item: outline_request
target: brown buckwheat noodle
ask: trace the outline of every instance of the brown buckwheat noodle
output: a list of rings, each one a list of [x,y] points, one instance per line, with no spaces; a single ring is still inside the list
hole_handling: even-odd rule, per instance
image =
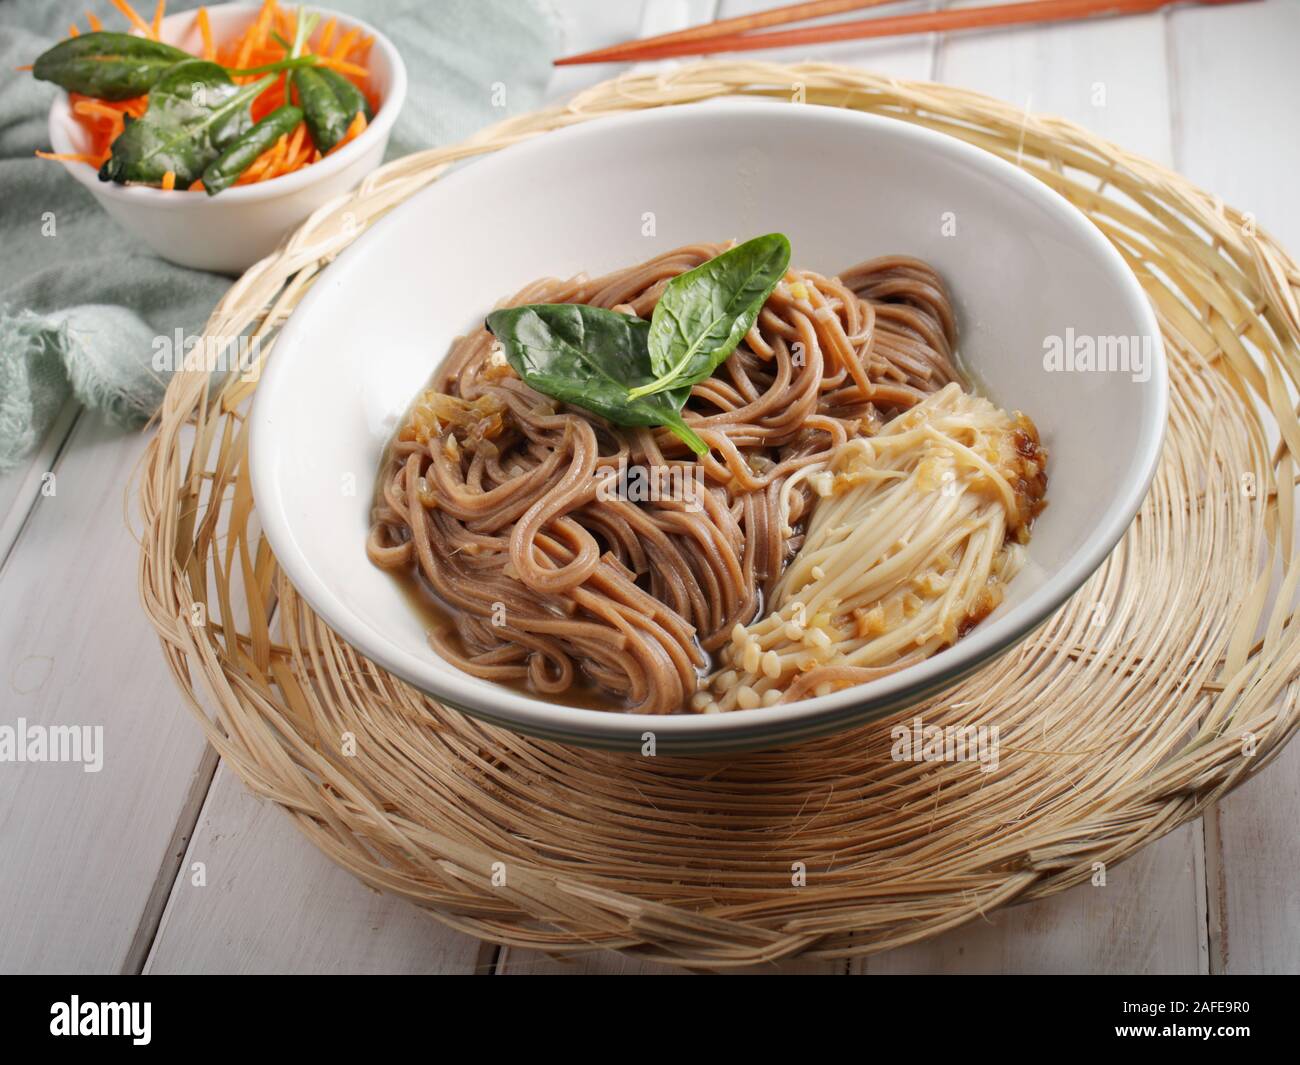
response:
[[[446,623],[429,635],[438,654],[470,674],[564,700],[590,686],[608,695],[611,708],[648,713],[728,709],[801,697],[819,687],[866,680],[857,646],[843,662],[822,653],[803,666],[790,654],[777,683],[761,670],[773,640],[756,627],[806,534],[819,483],[851,441],[875,439],[892,419],[952,383],[950,406],[966,402],[953,361],[954,317],[943,282],[932,268],[916,259],[886,256],[828,277],[793,268],[768,299],[753,329],[713,376],[695,386],[682,414],[711,450],[700,461],[668,430],[614,428],[596,416],[541,396],[513,374],[485,328],[459,339],[412,410],[384,460],[368,545],[369,558],[384,568],[418,572],[445,609]],[[936,524],[935,539],[953,533],[934,557],[966,569],[956,615],[897,655],[866,655],[874,667],[904,664],[958,636],[986,581],[999,577],[1003,535],[1027,527],[1042,492],[1041,456],[1027,447],[1030,493],[1020,481],[1023,514],[996,513],[994,479],[1013,480],[1025,470],[979,471],[957,459],[961,494],[980,493],[980,504],[963,504],[959,525],[978,511],[981,541]],[[667,280],[718,255],[727,246],[698,243],[596,279],[538,280],[506,304],[573,302],[650,316]],[[644,501],[600,490],[632,466],[673,471],[701,489]],[[706,677],[719,651],[742,667],[724,670],[736,691]],[[984,429],[999,415],[1006,431],[1033,431],[984,402]],[[756,676],[741,677],[750,639],[763,644]],[[946,461],[973,442],[970,425],[956,430]]]

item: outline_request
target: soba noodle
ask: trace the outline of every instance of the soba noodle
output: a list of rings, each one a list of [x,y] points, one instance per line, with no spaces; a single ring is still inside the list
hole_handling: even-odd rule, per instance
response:
[[[919,475],[924,463],[951,463],[963,489],[926,519],[925,543],[946,546],[963,588],[978,596],[979,574],[1002,580],[1008,565],[997,531],[1027,528],[1036,500],[1014,517],[1000,492],[986,492],[971,472],[978,464],[953,458],[957,442],[983,448],[998,411],[962,393],[952,355],[956,329],[948,296],[935,270],[912,258],[890,257],[868,261],[832,277],[792,268],[773,292],[743,342],[710,377],[693,387],[682,416],[711,450],[699,460],[668,430],[613,427],[594,414],[543,397],[518,378],[485,328],[457,340],[426,391],[418,398],[384,459],[367,551],[380,567],[417,572],[446,612],[430,639],[438,654],[473,675],[567,701],[585,687],[606,694],[610,708],[659,714],[740,706],[742,684],[762,702],[800,697],[815,683],[841,683],[845,673],[797,672],[796,653],[755,620],[807,583],[814,555],[825,565],[835,508],[870,512],[875,497],[854,492],[821,501],[813,485],[875,461],[893,463],[888,475],[867,478],[879,486]],[[699,243],[596,279],[538,280],[503,304],[583,303],[649,318],[668,280],[718,255],[726,246]],[[945,629],[916,642],[927,621],[915,617],[893,643],[913,646],[890,660],[882,644],[866,652],[850,640],[817,669],[860,669],[917,658],[956,638],[964,617],[949,596]],[[713,669],[715,656],[748,656],[735,639],[741,635],[791,663],[774,678],[752,670],[728,692]],[[665,470],[699,487],[642,500],[607,490],[630,468]],[[919,427],[904,433],[896,417],[935,393],[926,420],[951,447]],[[842,561],[831,565],[840,599],[866,604],[840,587],[851,575]],[[917,440],[916,456],[897,450],[893,437]],[[979,532],[962,533],[947,522],[976,522]]]

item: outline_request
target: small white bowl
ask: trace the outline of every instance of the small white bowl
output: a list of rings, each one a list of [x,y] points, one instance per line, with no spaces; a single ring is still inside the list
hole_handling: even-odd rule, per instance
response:
[[[652,731],[660,754],[716,752],[793,741],[877,717],[953,682],[1031,632],[1078,589],[1117,544],[1142,502],[1159,458],[1167,414],[1167,371],[1155,316],[1139,283],[1097,228],[1063,198],[1013,166],[967,143],[900,121],[814,105],[726,100],[597,120],[526,142],[467,165],[422,191],[366,232],[324,272],[285,325],[258,388],[251,416],[251,475],[258,513],[275,555],[298,590],[331,627],[376,662],[453,706],[518,731],[575,743],[635,750]],[[478,326],[493,304],[537,277],[608,272],[689,242],[748,238],[773,230],[790,235],[795,265],[830,273],[884,253],[917,255],[938,267],[954,297],[962,362],[994,401],[1032,416],[1050,453],[1048,506],[1036,524],[1025,567],[1009,585],[1003,605],[967,636],[925,662],[870,683],[789,705],[723,714],[650,716],[559,706],[462,673],[430,650],[422,623],[391,576],[370,564],[365,549],[372,489],[383,450],[401,416],[458,335]],[[1149,346],[1149,375],[1048,371],[1049,337],[1134,337]]]
[[[66,170],[95,196],[103,208],[125,229],[143,239],[158,255],[182,266],[236,275],[274,251],[285,237],[322,205],[349,191],[382,161],[391,130],[405,98],[407,77],[403,61],[390,41],[367,23],[352,17],[318,8],[324,19],[336,18],[342,32],[355,27],[375,38],[370,54],[371,86],[379,94],[380,106],[372,122],[360,136],[331,155],[296,172],[261,183],[233,187],[211,197],[203,193],[169,192],[145,186],[125,186],[99,180],[95,168],[80,162],[64,162]],[[55,153],[85,152],[89,146],[89,136],[71,112],[68,95],[60,91],[49,113],[49,135]],[[224,4],[208,7],[213,36],[218,43],[233,38],[258,15],[257,6]],[[202,46],[196,10],[165,17],[160,34],[164,41],[198,55]]]

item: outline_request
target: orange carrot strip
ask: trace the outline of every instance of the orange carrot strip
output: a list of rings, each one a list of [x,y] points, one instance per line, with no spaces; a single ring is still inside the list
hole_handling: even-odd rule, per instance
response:
[[[33,70],[34,68],[32,64],[28,64],[26,65],[18,66],[13,69],[17,72],[27,72]]]
[[[285,158],[287,145],[287,135],[281,135],[273,149],[273,153],[261,180],[268,180],[278,175],[281,166]]]
[[[360,33],[360,29],[355,27],[345,33],[331,54],[331,57],[335,59],[343,59]]]
[[[151,30],[153,39],[160,40],[161,27],[164,16],[166,0],[158,0],[153,17],[151,25]]]
[[[110,0],[114,7],[130,21],[133,27],[147,36],[151,35],[151,27],[144,22],[127,0]]]
[[[203,58],[210,61],[215,60],[216,54],[209,17],[206,7],[200,7],[197,16],[197,23],[202,38],[203,52]]]
[[[169,170],[164,173],[161,186],[164,191],[171,191],[175,189],[176,176],[174,171]]]
[[[256,32],[256,43],[258,47],[263,47],[267,44],[270,21],[275,9],[275,0],[264,0],[263,4],[255,24]]]
[[[205,187],[203,183],[202,179],[196,179],[189,187],[188,191],[192,192],[201,191],[205,191]]]
[[[86,12],[88,23],[93,31],[98,32],[102,31],[103,27],[101,21],[92,11],[88,10]]]
[[[366,68],[337,58],[322,56],[319,61],[320,65],[325,66],[345,74],[350,74],[356,77],[369,77],[369,72]]]
[[[310,158],[312,149],[310,144],[303,146],[297,155],[285,169],[285,173],[291,173],[299,170],[310,164]]]
[[[69,24],[69,36],[74,38],[80,35],[80,31],[75,23]]]
[[[331,17],[325,24],[320,33],[320,38],[318,48],[323,53],[329,46],[332,40],[337,27],[337,18]]]
[[[244,173],[235,184],[246,184],[260,179],[271,165],[275,157],[277,151],[287,139],[286,135],[282,135],[275,145],[264,151]]]
[[[359,136],[366,128],[367,124],[363,111],[358,111],[349,125],[344,135],[326,154],[332,154]]]
[[[38,150],[34,153],[38,158],[60,161],[81,162],[96,166],[98,162],[97,157],[85,153],[65,153],[45,152]]]
[[[122,112],[116,108],[110,106],[97,100],[81,99],[73,103],[74,113],[114,120],[121,118]]]
[[[292,157],[296,157],[298,154],[305,136],[306,130],[305,122],[300,122],[294,131],[292,138],[289,143],[288,153]]]
[[[239,69],[244,69],[248,68],[254,41],[252,35],[245,35],[240,46],[238,57],[234,65]]]

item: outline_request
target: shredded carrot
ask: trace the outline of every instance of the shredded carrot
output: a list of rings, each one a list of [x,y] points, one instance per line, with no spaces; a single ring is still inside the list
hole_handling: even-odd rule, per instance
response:
[[[360,135],[367,128],[367,122],[363,111],[358,111],[349,125],[344,135],[326,154],[332,154],[340,149]]]
[[[264,0],[263,4],[255,24],[256,34],[255,41],[256,47],[265,47],[267,42],[271,19],[276,7],[275,0]]]
[[[320,33],[319,50],[323,52],[328,49],[332,40],[337,27],[337,18],[331,17],[325,24]]]
[[[341,59],[345,58],[354,42],[360,34],[360,30],[354,27],[343,35],[331,53],[331,57],[337,59]]]
[[[289,48],[282,42],[296,39],[301,9],[282,7],[277,0],[262,0],[255,17],[237,35],[217,43],[207,7],[199,7],[196,18],[204,59],[239,69],[273,64],[286,58]],[[149,105],[147,95],[124,101],[106,101],[69,93],[70,109],[86,133],[87,151],[76,153],[37,152],[38,157],[100,166],[111,157],[113,143],[123,130],[126,117],[141,118]],[[337,71],[352,81],[364,93],[372,109],[379,109],[379,96],[362,86],[369,84],[369,69],[364,65],[374,41],[355,27],[340,34],[337,19],[330,17],[315,34],[316,46],[304,41],[303,55],[316,55],[320,65]],[[260,155],[236,182],[241,185],[270,180],[320,162],[322,155],[313,142],[305,123],[301,123]],[[158,41],[166,14],[166,0],[157,0],[151,23],[144,21],[129,0],[109,0],[134,31]],[[293,99],[286,95],[286,77],[276,78],[252,103],[250,111],[254,123]],[[355,139],[368,127],[363,112],[356,115],[332,152]],[[100,19],[88,10],[87,18],[92,31],[102,31]],[[176,189],[174,172],[166,174],[161,187],[170,191]],[[189,191],[205,191],[201,179],[188,185]],[[255,74],[235,78],[240,84],[253,81]],[[81,30],[74,22],[69,28],[69,34],[76,37]],[[16,69],[31,70],[31,65]]]
[[[80,35],[80,31],[75,23],[71,23],[69,27],[69,36],[74,38]]]
[[[39,158],[50,160],[87,163],[91,165],[99,165],[96,157],[86,153],[65,153],[45,152],[38,150],[34,153]]]
[[[19,66],[13,69],[17,72],[27,72],[33,70],[35,67],[31,64]]]
[[[79,99],[73,105],[74,113],[107,119],[113,121],[119,120],[123,112],[119,109],[96,100],[86,99]]]
[[[216,50],[213,40],[210,22],[206,7],[200,7],[197,16],[197,23],[201,34],[203,50],[203,58],[210,61],[216,58]]]
[[[288,153],[291,158],[296,158],[306,133],[306,126],[304,122],[300,122],[294,131],[292,138],[289,143]]]
[[[320,65],[325,66],[343,73],[352,75],[356,77],[368,77],[369,71],[364,67],[335,58],[321,56]]]
[[[286,155],[288,139],[287,135],[281,135],[275,145],[271,161],[268,166],[268,177],[274,176],[278,173]]]
[[[128,19],[134,28],[152,39],[152,29],[150,25],[145,23],[127,0],[110,0],[114,7]]]

